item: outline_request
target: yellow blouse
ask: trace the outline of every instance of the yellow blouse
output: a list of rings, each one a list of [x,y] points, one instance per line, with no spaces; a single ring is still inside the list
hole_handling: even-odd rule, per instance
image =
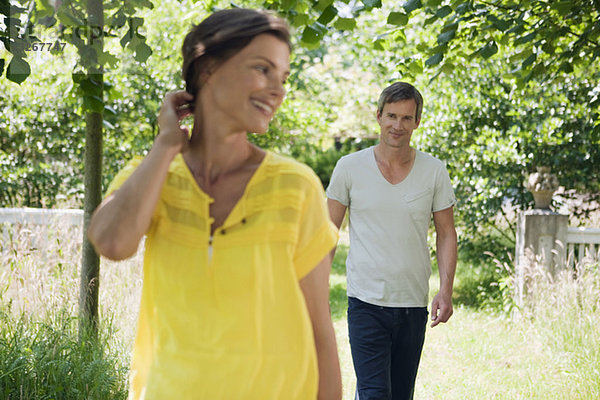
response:
[[[144,281],[130,376],[130,399],[315,399],[318,385],[318,370],[311,324],[298,281],[312,270],[336,244],[337,231],[328,216],[322,185],[312,170],[296,161],[269,152],[250,180],[243,195],[221,227],[210,237],[209,205],[214,201],[199,188],[180,154],[172,162],[147,236],[144,263]],[[142,158],[135,158],[119,173],[109,187],[108,194],[117,189],[141,162]]]

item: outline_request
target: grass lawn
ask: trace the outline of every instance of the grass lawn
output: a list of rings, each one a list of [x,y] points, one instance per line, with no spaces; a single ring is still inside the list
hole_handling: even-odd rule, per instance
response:
[[[492,399],[504,400],[521,399],[559,400],[570,399],[596,399],[595,394],[590,397],[590,393],[597,393],[600,387],[595,391],[589,387],[581,390],[576,383],[573,358],[577,358],[576,350],[562,351],[566,347],[576,348],[587,344],[571,340],[568,346],[553,346],[548,344],[548,336],[553,335],[561,322],[550,316],[544,324],[551,325],[546,332],[531,322],[455,304],[455,313],[449,321],[434,328],[428,327],[416,385],[415,399],[473,400]],[[342,248],[335,258],[330,279],[332,308],[341,364],[343,385],[343,400],[354,399],[355,379],[347,334],[345,287],[345,269],[343,263],[346,249]],[[430,298],[437,292],[439,278],[433,275],[430,282]],[[600,386],[597,370],[594,376]],[[596,333],[600,332],[596,326]]]
[[[432,329],[428,327],[416,387],[415,399],[479,399],[496,399],[500,400],[519,399],[571,399],[580,398],[572,387],[567,373],[561,368],[560,361],[555,359],[536,338],[534,334],[513,323],[510,319],[464,308],[458,308],[449,322]],[[347,323],[345,318],[335,322],[342,371],[344,399],[349,400],[353,399],[355,379],[347,336]]]

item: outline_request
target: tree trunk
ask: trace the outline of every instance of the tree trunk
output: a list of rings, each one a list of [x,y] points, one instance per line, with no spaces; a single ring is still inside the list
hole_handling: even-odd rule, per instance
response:
[[[84,204],[84,222],[82,248],[82,260],[79,307],[80,305],[79,337],[80,341],[93,340],[97,338],[99,321],[98,314],[99,274],[100,260],[86,234],[91,215],[100,202],[102,194],[101,180],[102,162],[102,132],[103,120],[102,107],[98,110],[86,111],[86,134],[84,178],[85,193]],[[103,50],[103,30],[104,24],[102,0],[88,0],[87,4],[88,18],[88,46],[95,51],[87,54],[93,54],[92,59],[82,60],[83,65],[87,66],[88,72],[88,79],[92,80],[100,89],[100,100],[102,100],[103,86],[103,73],[102,66],[98,64],[98,56]]]
[[[86,115],[86,137],[84,182],[85,186],[83,243],[82,248],[82,261],[80,295],[80,322],[79,327],[80,339],[85,331],[93,337],[97,336],[98,322],[99,265],[100,260],[93,247],[87,238],[86,232],[91,215],[101,200],[102,140],[102,114],[89,111]]]

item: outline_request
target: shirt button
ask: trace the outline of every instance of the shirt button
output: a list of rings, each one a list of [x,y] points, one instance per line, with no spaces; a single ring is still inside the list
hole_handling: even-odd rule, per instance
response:
[[[226,233],[227,232],[223,229],[221,232],[222,235],[225,235]]]

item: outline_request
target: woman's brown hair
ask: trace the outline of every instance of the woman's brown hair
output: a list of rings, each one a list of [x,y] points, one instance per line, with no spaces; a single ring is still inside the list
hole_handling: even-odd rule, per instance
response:
[[[255,36],[266,33],[271,34],[283,41],[291,48],[289,29],[285,21],[266,12],[249,9],[236,8],[217,11],[192,28],[184,40],[182,48],[183,60],[182,76],[186,84],[186,91],[196,96],[199,88],[199,77],[201,73],[208,72],[208,68],[216,68],[250,43]]]

